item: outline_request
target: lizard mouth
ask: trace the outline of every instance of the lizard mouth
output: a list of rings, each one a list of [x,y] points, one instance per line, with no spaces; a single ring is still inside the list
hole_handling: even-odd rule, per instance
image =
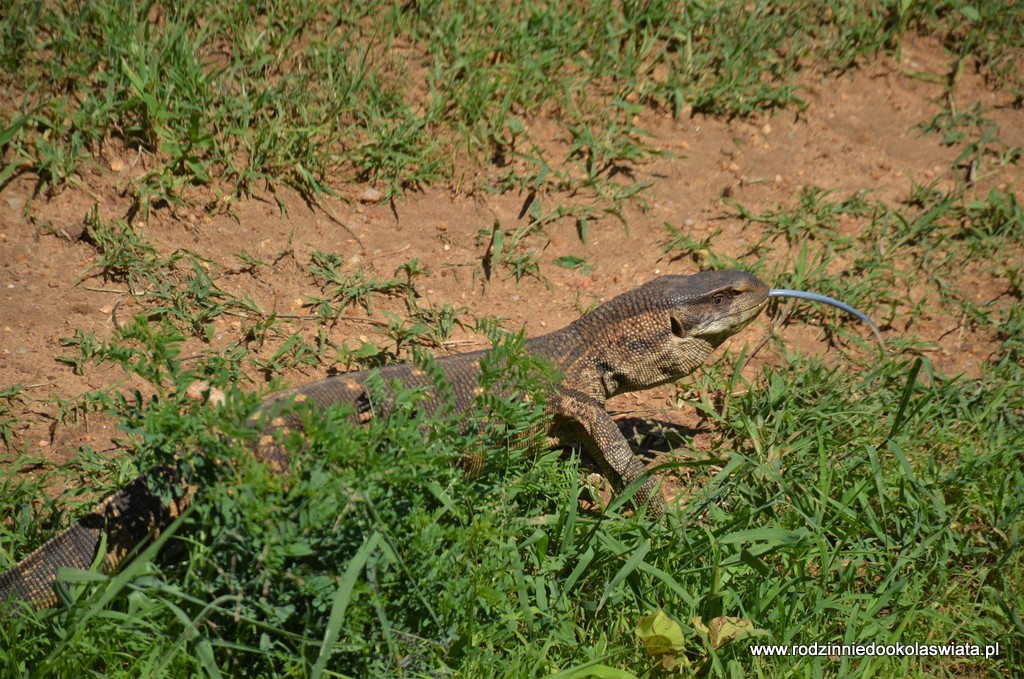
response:
[[[739,323],[741,328],[742,327],[758,316],[767,306],[769,299],[767,293],[763,298],[744,303],[738,303],[727,313],[726,318],[731,321]]]
[[[731,328],[731,332],[735,332],[749,324],[767,307],[768,301],[768,297],[765,298],[755,303],[738,308],[732,311],[729,315],[729,319],[732,323]]]
[[[768,300],[767,296],[755,302],[738,305],[710,321],[703,327],[694,330],[693,335],[701,338],[716,347],[743,328],[750,324],[761,312],[767,306]]]

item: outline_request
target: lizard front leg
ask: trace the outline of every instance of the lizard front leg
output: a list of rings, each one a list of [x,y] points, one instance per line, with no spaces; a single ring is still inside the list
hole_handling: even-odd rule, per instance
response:
[[[649,474],[646,467],[636,456],[625,438],[600,401],[582,392],[563,388],[548,405],[554,415],[563,420],[555,426],[556,433],[561,428],[564,435],[554,434],[555,441],[565,444],[571,440],[580,441],[591,456],[600,466],[604,475],[612,484],[616,492],[620,492],[628,485]],[[649,513],[657,517],[664,511],[665,502],[658,486],[658,478],[652,475],[648,477],[633,497],[632,503],[638,507],[647,503]]]

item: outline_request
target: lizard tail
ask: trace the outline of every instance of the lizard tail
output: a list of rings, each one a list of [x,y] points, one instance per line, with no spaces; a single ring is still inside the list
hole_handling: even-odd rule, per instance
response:
[[[150,480],[156,478],[175,483],[178,475],[172,467],[161,466],[134,480],[114,493],[69,527],[48,541],[0,576],[0,608],[16,614],[15,602],[25,602],[37,610],[54,606],[59,602],[55,586],[60,568],[90,569],[105,542],[106,549],[100,568],[107,573],[115,572],[146,537],[167,525],[185,509],[190,499],[189,492],[167,505],[150,488]]]

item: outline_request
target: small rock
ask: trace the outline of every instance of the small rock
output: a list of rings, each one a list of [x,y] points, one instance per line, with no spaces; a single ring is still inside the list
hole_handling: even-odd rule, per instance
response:
[[[204,380],[199,380],[194,382],[186,389],[186,397],[193,400],[202,400],[204,392],[208,394],[208,398],[207,402],[214,407],[218,407],[224,404],[226,399],[224,393],[219,389],[215,387],[211,387],[208,381]]]
[[[122,161],[115,159],[110,162],[110,171],[117,173],[121,173],[125,169],[125,165]]]
[[[382,192],[372,187],[368,187],[358,198],[359,201],[365,203],[374,203],[379,202],[384,198]]]
[[[214,387],[210,389],[209,394],[208,403],[213,407],[220,407],[224,405],[226,401],[225,395],[221,390]]]
[[[186,397],[195,400],[201,400],[203,392],[209,390],[210,386],[209,382],[205,380],[199,380],[191,383],[186,390]]]

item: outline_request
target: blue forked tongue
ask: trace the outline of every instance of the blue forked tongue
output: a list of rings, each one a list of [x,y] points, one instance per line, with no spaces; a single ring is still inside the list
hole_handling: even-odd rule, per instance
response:
[[[884,342],[880,332],[876,325],[867,315],[853,307],[833,298],[818,294],[798,290],[780,289],[771,289],[768,294],[769,297],[788,297],[820,302],[830,305],[849,313],[865,323],[870,327],[880,345],[884,346]]]

